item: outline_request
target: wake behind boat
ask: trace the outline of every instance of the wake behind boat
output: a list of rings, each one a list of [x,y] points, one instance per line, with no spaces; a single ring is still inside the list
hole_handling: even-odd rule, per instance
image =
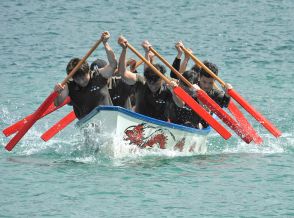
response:
[[[156,147],[162,149],[176,150],[186,152],[204,153],[207,151],[206,142],[207,136],[211,129],[210,127],[202,130],[196,129],[159,120],[116,106],[100,106],[95,108],[92,112],[76,123],[79,128],[88,132],[90,137],[99,137],[108,135],[109,144],[115,145],[114,140],[120,139],[118,141],[137,146],[141,148],[149,148]]]

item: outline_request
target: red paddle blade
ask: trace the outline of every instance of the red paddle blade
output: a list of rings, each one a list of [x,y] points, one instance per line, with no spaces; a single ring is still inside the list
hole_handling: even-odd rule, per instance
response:
[[[29,118],[30,120],[33,114],[31,114],[29,115],[23,119],[15,123],[8,127],[3,130],[4,135],[7,137],[15,133],[20,130],[20,129],[24,124],[28,122]],[[70,98],[68,96],[64,102],[60,105],[61,106],[56,107],[53,102],[42,115],[40,118],[42,118],[47,115],[62,107],[70,102]]]
[[[231,133],[229,132],[220,124],[204,109],[188,94],[181,88],[179,87],[175,87],[173,90],[176,95],[182,100],[195,112],[202,118],[226,140],[231,137]]]
[[[74,111],[71,112],[55,124],[40,137],[46,142],[49,140],[59,132],[67,126],[73,121],[77,118],[76,117]]]
[[[234,103],[232,100],[231,100],[228,106],[228,108],[230,111],[234,116],[237,120],[239,124],[240,125],[251,134],[252,137],[254,142],[257,144],[261,144],[263,141],[262,139],[254,129],[250,123],[248,121],[243,114]]]
[[[17,132],[17,130],[18,132],[20,128],[32,118],[33,114],[31,114],[29,115],[23,119],[17,122],[6,128],[2,131],[5,136],[7,137]]]
[[[246,130],[239,125],[238,124],[234,119],[230,117],[230,115],[225,112],[217,103],[208,96],[206,92],[202,90],[198,90],[197,93],[197,98],[205,105],[214,113],[226,124],[244,141],[248,144],[253,140],[253,139],[250,134],[248,134]]]
[[[271,133],[276,137],[278,137],[282,135],[282,133],[272,124],[264,117],[257,111],[240,95],[234,90],[233,89],[229,89],[228,92],[229,95],[233,98],[249,113],[260,123]]]
[[[31,119],[28,120],[28,121],[9,142],[6,146],[5,148],[10,152],[21,139],[26,133],[41,116],[52,103],[54,100],[58,95],[58,93],[56,92],[52,92],[40,106],[32,115]]]

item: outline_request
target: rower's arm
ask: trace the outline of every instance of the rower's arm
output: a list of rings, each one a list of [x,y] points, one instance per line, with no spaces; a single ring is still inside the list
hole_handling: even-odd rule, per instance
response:
[[[183,46],[183,45],[182,41],[180,41],[176,43],[175,47],[177,51],[178,52],[176,57],[174,61],[172,66],[178,71],[180,71],[181,67],[181,57],[183,52],[181,46]],[[178,79],[177,75],[172,71],[171,70],[170,75],[171,77],[175,79]]]
[[[178,86],[176,82],[172,80],[167,86],[172,94],[172,96],[173,100],[178,107],[182,107],[184,106],[184,102],[174,93],[173,89]]]
[[[150,48],[152,45],[146,40],[141,43],[143,44],[141,44],[145,52],[145,58],[149,63],[150,61],[150,56],[152,56],[152,54],[150,54]],[[144,71],[149,67],[145,62],[144,64]]]
[[[114,53],[112,49],[108,43],[107,41],[103,42],[104,46],[107,56],[109,64],[107,65],[103,68],[99,70],[100,74],[105,78],[109,78],[114,75],[115,72],[117,68],[117,61]]]
[[[177,56],[174,60],[172,66],[177,70],[179,70],[181,62],[181,59],[179,55],[177,55]],[[178,79],[176,74],[171,70],[170,73],[170,77],[176,79]]]
[[[56,84],[54,90],[55,92],[56,90],[59,94],[57,98],[55,98],[54,103],[54,104],[56,107],[62,104],[64,100],[68,97],[69,93],[69,90],[67,84],[65,84],[62,88],[61,84]]]
[[[180,66],[180,68],[179,73],[182,74],[185,72],[189,61],[189,57],[185,57],[185,58],[182,62]]]
[[[186,70],[188,63],[190,59],[190,56],[186,53],[185,52],[185,57],[182,63],[181,62],[180,71],[179,69],[180,74],[183,74]],[[187,49],[188,51],[192,53],[192,50],[191,49]]]
[[[149,51],[146,51],[145,49],[145,58],[149,63],[150,61]],[[145,72],[146,68],[150,67],[144,62],[144,70]]]
[[[129,85],[134,85],[136,82],[136,74],[131,72],[132,71],[128,71],[126,67],[126,57],[127,47],[125,46],[123,47],[122,45],[122,51],[119,59],[118,70],[118,74],[120,74],[121,75],[124,82]]]

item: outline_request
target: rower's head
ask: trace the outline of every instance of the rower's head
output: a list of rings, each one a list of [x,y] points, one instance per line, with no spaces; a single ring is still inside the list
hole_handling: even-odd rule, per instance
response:
[[[186,71],[181,75],[186,79],[192,84],[197,84],[198,82],[198,74],[196,73],[192,70],[188,70]],[[191,91],[186,83],[181,80],[179,82],[179,86],[184,89],[184,90],[190,94]]]
[[[196,65],[194,65],[191,67],[191,71],[194,71],[197,76],[197,84],[199,79],[200,73],[201,68],[195,64]]]
[[[97,59],[93,62],[92,63],[90,67],[90,69],[91,71],[98,70],[101,68],[104,68],[107,64],[107,62],[105,60],[101,59],[97,58],[99,59]]]
[[[186,71],[181,75],[186,79],[192,84],[196,84],[197,82],[198,77],[197,73],[196,73],[192,70],[188,70]],[[182,81],[180,81],[180,84],[182,84],[186,86],[188,86]]]
[[[73,81],[77,84],[82,87],[86,87],[88,84],[90,80],[90,70],[89,65],[86,60],[77,71],[74,75],[73,77]],[[66,71],[68,75],[80,61],[82,59],[76,58],[72,58],[69,62],[66,68]]]
[[[214,80],[215,80],[210,74],[205,71],[205,69],[201,68],[200,71],[199,83],[199,87],[205,91],[205,92],[209,92],[213,87]],[[208,61],[203,61],[204,65],[208,68],[216,75],[218,75],[218,67],[214,64]]]
[[[144,74],[146,81],[147,84],[152,93],[154,93],[158,91],[160,89],[162,80],[150,67],[148,67],[144,70]],[[154,64],[154,67],[158,70],[163,74],[165,74],[166,71],[163,65],[159,64]]]

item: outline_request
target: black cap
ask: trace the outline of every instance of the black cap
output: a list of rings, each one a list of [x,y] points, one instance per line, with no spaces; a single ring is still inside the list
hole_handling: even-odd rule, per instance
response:
[[[107,64],[107,62],[105,60],[101,59],[97,59],[91,64],[90,69],[92,71],[97,68],[100,69],[98,68],[102,68],[106,66]]]

